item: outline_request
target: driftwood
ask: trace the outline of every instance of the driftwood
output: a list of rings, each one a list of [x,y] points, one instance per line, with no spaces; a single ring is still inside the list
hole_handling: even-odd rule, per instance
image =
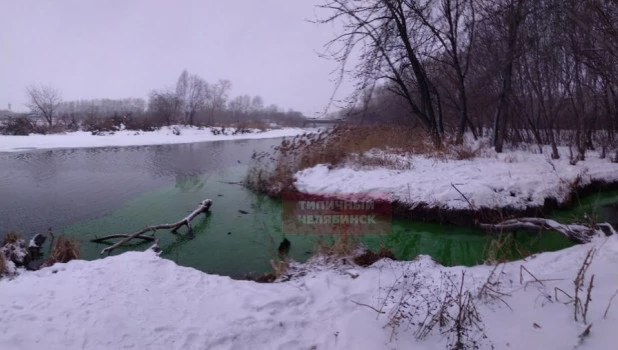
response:
[[[164,224],[148,226],[136,232],[129,235],[121,234],[108,235],[108,236],[92,239],[91,242],[103,242],[109,239],[124,237],[123,239],[116,243],[102,250],[101,254],[109,253],[120,246],[133,239],[140,239],[150,241],[157,243],[157,241],[154,236],[147,236],[143,234],[152,230],[153,233],[160,229],[171,229],[171,233],[176,233],[181,227],[186,226],[190,234],[192,232],[191,221],[200,214],[208,212],[212,204],[211,199],[203,200],[196,209],[187,216],[179,221],[171,224]]]
[[[114,235],[109,235],[102,237],[98,237],[90,240],[91,242],[98,243],[102,243],[106,241],[107,240],[117,238],[126,238],[130,236],[132,236],[128,234],[112,234]],[[153,236],[147,236],[142,234],[134,237],[132,238],[141,239],[145,241],[149,241],[153,242],[157,239]]]
[[[590,242],[594,236],[603,234],[608,235],[616,234],[615,230],[609,223],[591,224],[561,224],[551,219],[537,218],[520,218],[507,220],[497,224],[489,224],[479,223],[478,226],[483,229],[498,231],[511,231],[524,229],[527,230],[549,230],[561,233],[576,243],[582,244]]]

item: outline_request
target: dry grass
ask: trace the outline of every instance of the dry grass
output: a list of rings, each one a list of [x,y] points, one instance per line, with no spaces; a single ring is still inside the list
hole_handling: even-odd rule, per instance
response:
[[[353,256],[358,249],[360,245],[360,239],[358,236],[345,233],[341,233],[343,234],[338,235],[334,242],[330,243],[323,240],[317,242],[313,256],[343,257],[348,257]]]
[[[332,168],[344,165],[378,167],[397,170],[407,170],[413,167],[410,155],[427,155],[444,160],[467,160],[480,156],[485,148],[484,144],[480,143],[474,147],[468,144],[457,145],[450,138],[446,138],[442,146],[436,147],[425,131],[418,128],[388,125],[356,126],[341,125],[316,133],[304,134],[285,140],[271,152],[254,153],[253,164],[249,171],[245,182],[250,188],[274,196],[280,196],[282,192],[293,191],[294,173],[321,164],[325,164]]]
[[[363,167],[376,167],[397,170],[406,170],[414,168],[411,160],[405,157],[385,152],[368,152],[361,154],[353,154],[348,157],[348,161],[353,164]]]
[[[80,258],[78,241],[74,239],[69,239],[63,236],[59,236],[53,246],[50,256],[43,265],[43,267],[52,265],[56,263],[65,263],[75,259],[79,259]]]
[[[450,154],[454,159],[459,160],[468,160],[473,159],[481,155],[484,145],[481,144],[475,147],[467,144],[459,145],[455,145],[451,144],[447,146],[448,154]]]
[[[420,280],[417,272],[406,273],[391,286],[385,299],[394,305],[388,313],[389,321],[388,325],[393,329],[390,337],[394,337],[397,331],[403,328],[407,330],[414,329],[413,333],[416,339],[423,340],[437,331],[447,339],[446,349],[467,349],[494,348],[490,341],[485,333],[485,326],[478,311],[474,296],[470,290],[465,287],[465,273],[461,272],[461,277],[443,271],[439,280]]]
[[[583,303],[579,294],[585,290],[586,280],[586,273],[593,260],[596,250],[592,247],[588,252],[578,272],[574,281],[574,295],[573,299],[574,305],[574,320],[578,322],[578,316],[581,316],[584,323],[587,324],[587,316],[589,304],[591,300],[591,292],[593,287],[593,283],[595,275],[593,274],[590,279],[588,284],[585,301]]]
[[[12,244],[18,242],[21,238],[21,234],[18,232],[10,232],[4,237],[3,241],[2,246],[4,246],[8,244]]]
[[[0,252],[0,277],[6,275],[8,271],[7,269],[6,260],[4,253]]]
[[[393,155],[420,154],[435,152],[436,148],[423,130],[401,126],[337,126],[317,133],[305,134],[285,140],[271,152],[256,153],[253,157],[254,163],[249,172],[246,179],[247,185],[258,191],[277,196],[286,191],[293,190],[293,175],[300,170],[313,167],[319,164],[327,164],[332,167],[336,167],[348,162],[363,166],[377,166],[398,169],[410,169],[412,164]]]
[[[523,259],[531,255],[531,252],[520,246],[512,233],[504,233],[500,232],[490,241],[486,253],[486,258],[485,263],[490,265],[493,264],[502,263],[518,259]]]

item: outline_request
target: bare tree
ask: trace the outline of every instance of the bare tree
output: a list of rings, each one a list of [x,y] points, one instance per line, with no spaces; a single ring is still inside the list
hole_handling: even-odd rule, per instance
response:
[[[459,115],[457,125],[457,143],[462,143],[466,125],[471,125],[468,113],[467,77],[472,58],[475,33],[477,0],[422,0],[409,5],[411,15],[415,16],[416,20],[429,30],[433,37],[427,44],[439,48],[435,54],[429,54],[430,58],[436,61],[440,66],[444,67],[449,80],[454,82],[455,88],[451,92],[448,86],[445,92],[449,94],[455,93],[453,97],[457,111]],[[474,132],[474,128],[470,129]]]
[[[495,31],[503,44],[498,50],[497,55],[494,59],[497,59],[501,66],[500,73],[500,87],[498,104],[493,119],[493,133],[492,140],[494,147],[497,152],[502,152],[506,129],[506,119],[505,114],[508,113],[513,87],[514,66],[519,53],[520,43],[520,29],[527,15],[527,10],[528,0],[506,0],[501,2],[498,1],[491,6],[488,7],[486,16],[490,19],[490,26]]]
[[[187,102],[186,100],[189,82],[189,72],[185,69],[180,75],[177,81],[176,86],[176,97],[178,101],[179,105],[180,112],[185,120],[186,122],[187,114]]]
[[[214,124],[218,114],[224,110],[226,106],[229,93],[232,85],[229,80],[220,80],[215,84],[210,86],[207,97],[206,106],[208,110],[209,114],[209,124]]]
[[[197,112],[205,107],[207,99],[210,93],[209,88],[209,84],[205,80],[200,77],[196,75],[190,75],[187,93],[185,101],[185,113],[186,119],[189,125],[194,125],[194,119]]]
[[[353,54],[360,52],[360,61],[355,70],[355,76],[358,80],[357,91],[361,93],[374,86],[378,80],[386,80],[391,91],[405,100],[412,115],[421,122],[437,145],[442,143],[443,129],[439,103],[439,96],[435,87],[431,82],[426,67],[427,50],[434,49],[425,43],[433,35],[416,14],[420,11],[424,13],[430,10],[426,1],[422,6],[417,1],[401,0],[366,0],[362,1],[344,0],[330,0],[319,7],[330,12],[329,16],[317,22],[326,23],[343,22],[343,32],[327,44],[332,57],[340,63],[342,74],[346,71],[346,67]]]
[[[169,91],[157,91],[155,90],[150,93],[148,107],[149,112],[168,125],[170,125],[175,122],[176,118],[179,113],[181,105],[180,101],[175,92]]]
[[[57,113],[58,107],[62,101],[61,94],[57,89],[51,86],[37,86],[31,85],[26,88],[26,93],[28,100],[27,105],[33,113],[39,114],[44,117],[50,127],[53,125],[53,121]]]
[[[195,114],[204,107],[209,94],[209,86],[207,82],[197,75],[188,73],[185,69],[179,77],[176,86],[176,95],[181,113],[185,123],[191,125],[195,125]]]
[[[251,101],[251,111],[255,113],[258,112],[262,111],[264,108],[264,102],[261,96],[257,95],[253,97]]]
[[[325,0],[321,8],[329,13],[317,23],[334,23],[343,30],[327,45],[327,53],[340,64],[339,80],[350,71],[358,83],[347,114],[351,117],[360,117],[362,122],[403,124],[402,115],[421,123],[439,144],[444,133],[444,126],[456,131],[457,141],[461,143],[465,129],[490,132],[495,150],[501,152],[505,142],[515,143],[520,142],[536,143],[541,152],[550,144],[552,158],[560,157],[558,146],[570,142],[577,154],[572,157],[574,161],[585,159],[585,151],[600,145],[602,158],[610,148],[615,148],[618,158],[618,63],[618,2],[605,0]]]

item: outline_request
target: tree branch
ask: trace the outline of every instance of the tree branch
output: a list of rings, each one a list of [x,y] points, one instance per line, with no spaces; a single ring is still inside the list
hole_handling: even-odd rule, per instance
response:
[[[144,236],[143,234],[149,231],[155,231],[161,229],[171,229],[171,233],[176,233],[178,229],[183,226],[187,226],[189,232],[193,232],[190,223],[195,217],[202,213],[207,213],[213,202],[209,199],[206,200],[202,201],[198,207],[186,217],[172,224],[164,224],[148,226],[130,235],[112,235],[100,238],[96,238],[90,241],[93,242],[101,242],[107,239],[122,237],[126,237],[124,239],[102,250],[101,254],[108,253],[129,241],[135,238],[144,239],[149,239],[148,236]]]

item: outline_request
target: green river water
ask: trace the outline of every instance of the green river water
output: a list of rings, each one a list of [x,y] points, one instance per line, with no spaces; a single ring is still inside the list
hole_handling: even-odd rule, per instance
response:
[[[53,225],[56,233],[79,239],[82,257],[86,259],[101,258],[100,251],[107,245],[88,242],[92,237],[120,233],[130,233],[149,225],[177,221],[194,209],[201,200],[209,197],[214,203],[208,216],[201,215],[193,221],[194,235],[172,234],[165,230],[157,232],[163,257],[206,272],[237,277],[270,271],[269,260],[277,256],[277,248],[284,236],[291,241],[290,257],[303,262],[314,252],[318,242],[333,238],[313,235],[285,235],[282,231],[282,202],[258,195],[238,184],[246,175],[252,150],[264,150],[280,142],[274,139],[177,145],[99,149],[38,151],[19,154],[0,154],[0,213],[5,213],[0,229],[5,232],[20,229],[29,232],[43,231],[48,225]],[[383,246],[392,250],[398,259],[412,259],[419,254],[426,254],[445,265],[475,265],[485,261],[492,237],[478,230],[447,225],[414,222],[393,219],[391,234],[361,236],[360,240],[370,248],[377,249]],[[509,260],[519,258],[519,252],[530,253],[563,249],[572,244],[558,233],[546,232],[541,235],[519,232],[504,253]],[[585,212],[595,212],[602,220],[611,220],[616,217],[616,207],[611,205],[618,202],[618,191],[587,196],[576,209],[556,213],[555,218],[567,222]],[[152,243],[142,243],[119,248],[113,255],[128,250],[146,250]]]

